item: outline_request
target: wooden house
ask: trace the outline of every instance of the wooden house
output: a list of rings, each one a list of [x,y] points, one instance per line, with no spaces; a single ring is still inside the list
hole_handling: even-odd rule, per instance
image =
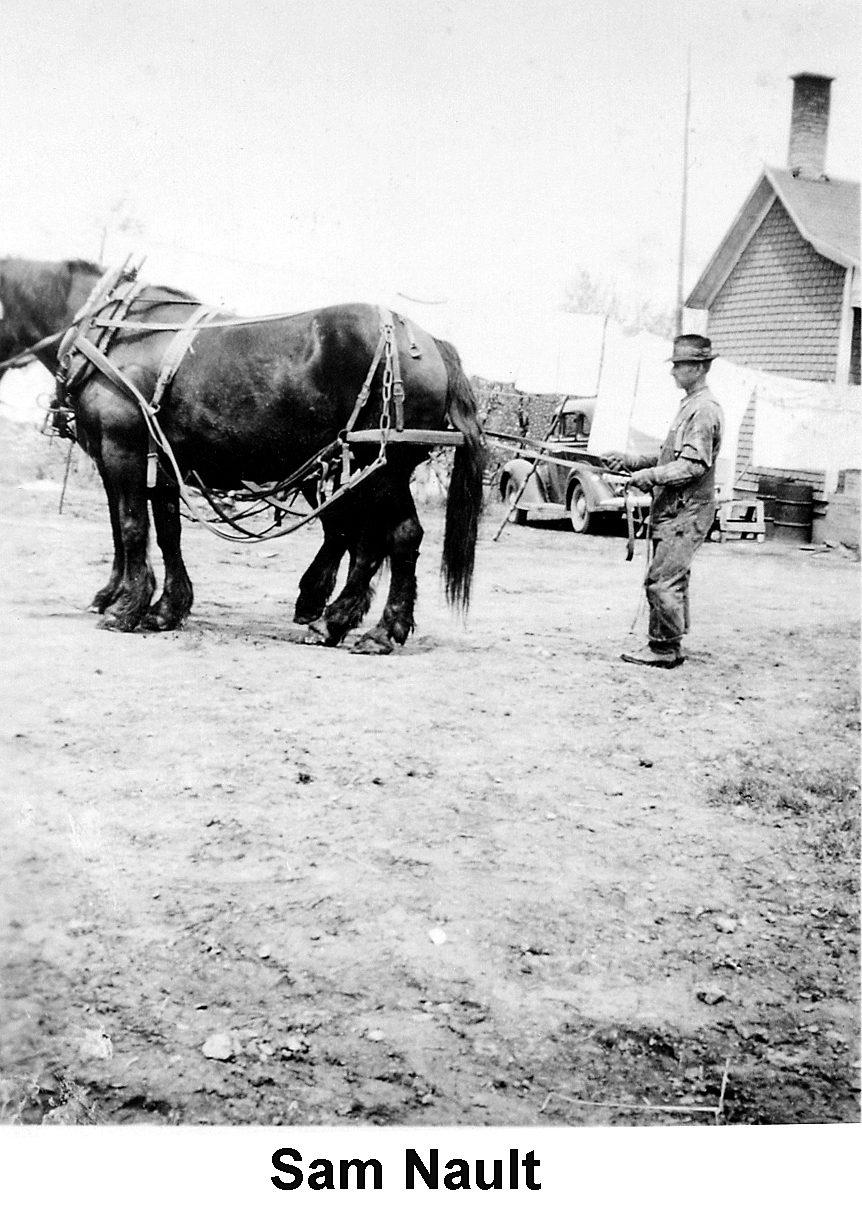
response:
[[[832,178],[825,173],[831,78],[804,72],[793,77],[794,86],[787,167],[765,167],[730,228],[686,300],[686,307],[706,314],[705,322],[691,325],[708,334],[718,355],[731,362],[799,380],[843,385],[860,383],[860,183]],[[758,476],[794,469],[752,467],[751,454],[755,416],[753,406],[740,431],[737,459],[737,487],[744,496],[756,492]],[[793,477],[810,483],[822,497],[824,477],[812,472],[798,472]]]
[[[794,78],[794,98],[787,168],[766,167],[686,301],[687,307],[708,312],[706,329],[720,355],[736,363],[798,379],[855,384],[860,383],[860,323],[859,182],[832,179],[824,173],[831,79],[802,73]]]

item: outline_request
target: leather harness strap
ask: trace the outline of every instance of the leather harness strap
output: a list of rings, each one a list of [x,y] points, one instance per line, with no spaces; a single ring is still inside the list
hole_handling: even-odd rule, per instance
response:
[[[120,267],[109,268],[98,280],[90,292],[84,304],[73,318],[72,326],[76,327],[84,321],[92,318],[97,312],[103,303],[109,301],[112,293],[121,283],[127,270],[129,257]],[[135,281],[136,271],[129,280]]]
[[[53,344],[61,342],[64,332],[57,332],[46,337],[9,358],[0,362],[0,372],[13,368],[21,367],[31,362],[38,353]]]
[[[382,357],[386,346],[386,336],[381,326],[381,333],[371,365],[358,395],[352,411],[344,430],[345,434],[351,432],[356,421],[369,396],[373,379]]]
[[[359,416],[369,397],[373,380],[381,361],[385,354],[382,391],[382,409],[380,421],[381,446],[385,445],[390,425],[389,404],[391,399],[395,403],[395,430],[401,432],[404,428],[404,390],[393,313],[380,305],[378,309],[380,318],[380,335],[373,359],[346,425],[341,432],[343,472],[346,479],[350,472],[350,450],[346,439],[350,435]],[[411,345],[414,340],[410,333]]]
[[[78,335],[75,342],[75,348],[81,352],[105,377],[139,405],[146,419],[152,414],[150,404],[139,390],[107,357],[96,345],[83,335]]]
[[[155,416],[161,405],[162,398],[186,354],[190,351],[196,332],[196,326],[207,317],[214,313],[214,309],[202,304],[193,311],[183,326],[177,331],[164,356],[149,407],[151,416]],[[147,486],[150,491],[156,486],[158,463],[158,449],[153,428],[150,424],[148,443]]]
[[[134,273],[124,281],[125,265],[122,269],[110,271],[101,278],[83,306],[76,315],[71,326],[62,338],[58,352],[57,391],[58,400],[62,405],[68,392],[74,383],[78,382],[85,371],[87,358],[82,358],[75,366],[74,359],[75,351],[82,351],[79,340],[92,330],[101,312],[110,308],[112,318],[122,321],[128,313],[134,301],[145,287],[136,280]],[[108,329],[102,328],[95,333],[91,345],[106,352],[114,334]]]
[[[404,329],[409,341],[409,351],[412,358],[417,359],[421,358],[421,352],[415,338],[412,326],[408,320],[404,317],[399,315],[398,318]]]
[[[392,396],[395,406],[395,425],[396,431],[404,431],[404,389],[401,375],[400,358],[392,313],[381,309],[384,320],[383,326],[388,345],[387,352],[391,358],[392,368]]]
[[[190,351],[192,343],[199,327],[208,316],[214,314],[216,309],[202,304],[195,309],[184,324],[178,329],[163,358],[150,406],[153,411],[158,411],[162,397],[186,354]]]
[[[163,396],[191,345],[196,333],[195,325],[205,316],[214,310],[202,304],[190,316],[176,334],[168,348],[162,362],[152,398],[148,401],[134,383],[113,364],[99,347],[80,333],[76,337],[74,347],[78,350],[117,387],[138,404],[147,423],[149,439],[148,443],[147,486],[151,491],[156,485],[159,445],[153,420],[159,410]]]

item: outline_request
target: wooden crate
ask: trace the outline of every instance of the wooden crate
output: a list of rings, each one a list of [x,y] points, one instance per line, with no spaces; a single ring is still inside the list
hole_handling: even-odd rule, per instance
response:
[[[720,540],[725,541],[730,534],[737,535],[742,538],[751,538],[759,542],[765,542],[766,530],[763,501],[757,500],[737,500],[720,503],[717,518],[717,522],[720,533]]]

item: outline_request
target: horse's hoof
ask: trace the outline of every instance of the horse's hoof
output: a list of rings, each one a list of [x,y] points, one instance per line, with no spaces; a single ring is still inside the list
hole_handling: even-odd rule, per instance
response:
[[[97,624],[98,629],[128,633],[134,631],[138,624],[106,613]]]
[[[143,619],[141,623],[141,628],[148,631],[155,632],[164,632],[180,628],[182,624],[182,618],[178,618],[170,615],[161,615],[157,613],[148,613]]]
[[[393,653],[394,645],[388,637],[375,635],[369,632],[363,635],[351,649],[352,653],[363,655],[387,655]]]
[[[330,635],[328,628],[325,622],[315,620],[309,625],[307,633],[302,641],[306,644],[320,646],[332,646],[335,642]]]

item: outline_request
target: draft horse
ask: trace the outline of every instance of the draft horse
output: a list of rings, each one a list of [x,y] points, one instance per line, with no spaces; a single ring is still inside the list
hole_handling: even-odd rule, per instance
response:
[[[97,465],[107,496],[115,552],[110,577],[92,601],[106,628],[168,630],[181,626],[191,610],[194,592],[181,552],[180,482],[194,474],[215,493],[283,480],[335,440],[350,421],[366,431],[379,427],[385,368],[378,364],[359,415],[353,415],[380,341],[380,312],[375,306],[352,303],[258,322],[213,309],[197,329],[160,402],[159,421],[174,458],[156,451],[157,467],[147,467],[152,445],[142,407],[106,373],[91,365],[68,392],[76,439]],[[384,465],[322,512],[323,545],[300,581],[294,621],[310,624],[309,641],[335,645],[360,624],[371,605],[373,577],[388,559],[390,590],[381,617],[356,645],[359,651],[383,654],[404,643],[414,627],[416,564],[423,535],[409,486],[413,469],[429,457],[429,445],[388,444]],[[408,429],[442,431],[454,427],[464,438],[456,448],[447,502],[441,571],[449,603],[462,610],[468,608],[482,495],[485,448],[474,396],[455,349],[399,316],[391,317],[403,382],[403,421]],[[84,313],[104,272],[85,261],[40,262],[11,258],[0,260],[0,363],[67,329]],[[176,331],[186,325],[198,301],[172,288],[150,285],[140,288],[111,337],[107,359],[145,400],[151,400]],[[149,505],[164,564],[163,592],[154,602],[155,579],[148,555]],[[56,341],[35,351],[54,375],[61,369]],[[343,591],[331,601],[343,555],[350,555]],[[377,450],[372,444],[354,447],[358,466],[372,461]]]

